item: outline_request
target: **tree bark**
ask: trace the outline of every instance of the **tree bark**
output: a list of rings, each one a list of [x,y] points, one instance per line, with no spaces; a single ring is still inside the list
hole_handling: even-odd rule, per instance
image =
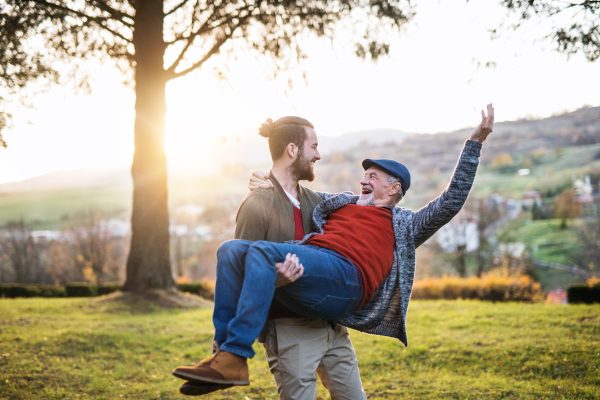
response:
[[[138,0],[133,3],[136,8],[133,39],[135,50],[135,75],[136,93],[134,138],[135,150],[132,166],[133,188],[132,232],[130,253],[127,262],[127,276],[123,291],[134,291],[138,292],[150,289],[167,289],[175,286],[170,264],[169,245],[169,227],[166,158],[164,143],[166,104],[165,92],[166,76],[163,65],[165,46],[163,38],[163,0]]]

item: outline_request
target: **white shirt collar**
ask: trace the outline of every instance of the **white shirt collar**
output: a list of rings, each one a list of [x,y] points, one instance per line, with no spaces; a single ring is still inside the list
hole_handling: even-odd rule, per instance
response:
[[[299,200],[298,200],[284,189],[283,189],[285,193],[290,200],[293,205],[297,208],[300,209],[300,204]]]

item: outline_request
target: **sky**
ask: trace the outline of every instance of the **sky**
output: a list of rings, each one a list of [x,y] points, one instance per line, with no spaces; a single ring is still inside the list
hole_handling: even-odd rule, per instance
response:
[[[532,21],[517,31],[504,30],[499,39],[491,40],[489,30],[498,27],[507,15],[504,9],[490,1],[425,0],[417,2],[415,18],[398,34],[391,38],[391,57],[376,62],[357,60],[352,48],[339,40],[334,48],[328,40],[308,38],[304,42],[309,58],[301,67],[307,72],[308,84],[296,80],[293,89],[286,94],[282,83],[265,80],[262,68],[256,61],[243,56],[232,65],[226,82],[219,81],[210,71],[200,70],[168,84],[166,150],[169,159],[183,162],[201,148],[214,145],[218,137],[256,134],[256,128],[267,118],[275,119],[287,115],[299,115],[312,121],[319,135],[335,136],[343,133],[376,128],[390,128],[419,133],[444,132],[479,124],[481,110],[490,102],[494,104],[497,121],[546,117],[559,112],[575,110],[585,105],[600,106],[600,62],[588,63],[581,55],[569,56],[552,51],[555,43],[542,39],[549,31],[549,23]],[[13,110],[15,128],[4,136],[10,148],[0,151],[0,183],[17,181],[55,171],[93,167],[110,168],[130,164],[133,150],[134,93],[121,85],[120,73],[110,67],[91,63],[94,70],[91,95],[74,95],[70,87],[56,87],[34,99],[34,110],[17,107]],[[478,66],[493,61],[496,68]]]

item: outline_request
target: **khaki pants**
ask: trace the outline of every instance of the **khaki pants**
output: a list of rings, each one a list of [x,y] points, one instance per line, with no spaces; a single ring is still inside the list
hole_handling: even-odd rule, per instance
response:
[[[316,400],[316,379],[315,372],[317,372],[324,386],[329,390],[332,400],[365,400],[366,396],[362,386],[356,356],[346,328],[338,325],[334,330],[330,323],[324,320],[311,318],[282,318],[272,320],[267,323],[267,334],[265,346],[266,357],[277,384],[278,392],[281,400]]]

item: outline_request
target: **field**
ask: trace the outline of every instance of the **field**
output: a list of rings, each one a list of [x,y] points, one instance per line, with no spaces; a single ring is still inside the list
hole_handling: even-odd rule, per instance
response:
[[[364,387],[369,399],[513,399],[594,399],[600,397],[600,305],[556,305],[476,302],[472,301],[412,301],[408,319],[409,347],[405,348],[396,340],[352,332],[352,338],[356,348]],[[212,335],[211,309],[189,310],[162,310],[151,307],[131,308],[100,303],[96,300],[78,299],[0,299],[0,399],[42,399],[83,398],[118,399],[183,398],[177,391],[182,382],[169,373],[177,365],[192,365],[209,354]],[[277,399],[276,390],[260,348],[256,345],[257,355],[250,363],[252,385],[246,388],[230,389],[203,398],[222,399]],[[319,398],[330,398],[320,386]]]
[[[59,229],[68,223],[73,214],[91,209],[103,211],[109,217],[117,216],[123,212],[127,212],[131,207],[132,188],[127,185],[111,185],[98,187],[64,189],[47,191],[1,194],[0,199],[0,225],[17,221],[21,218],[35,229],[39,230],[48,229]]]

